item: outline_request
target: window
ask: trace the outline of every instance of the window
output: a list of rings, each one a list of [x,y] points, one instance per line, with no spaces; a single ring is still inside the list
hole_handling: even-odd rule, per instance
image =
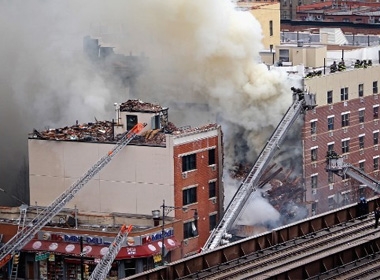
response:
[[[349,151],[349,144],[350,140],[344,140],[340,143],[342,143],[342,154],[350,152]]]
[[[269,36],[273,36],[273,22],[271,19],[269,22]]]
[[[138,117],[135,115],[126,115],[127,127],[128,132],[130,130],[136,125],[138,121]]]
[[[375,81],[373,83],[373,94],[377,94],[378,92],[378,83],[379,82]]]
[[[359,97],[363,97],[364,95],[364,85],[363,84],[359,84],[358,87],[358,95]]]
[[[365,119],[365,110],[363,109],[361,110],[359,110],[359,123],[364,123]]]
[[[280,49],[279,52],[279,60],[281,60],[283,62],[289,62],[289,50],[287,49]]]
[[[330,145],[329,143],[327,148],[329,152],[334,151],[334,143],[330,143]]]
[[[341,88],[341,101],[342,101],[348,100],[348,87],[344,87],[346,88]]]
[[[349,125],[349,116],[350,114],[348,113],[344,113],[346,114],[342,114],[342,127],[350,126]]]
[[[215,149],[210,149],[208,152],[208,165],[212,165],[216,163],[215,158]]]
[[[317,206],[317,202],[313,202],[312,205],[312,215],[315,215],[316,214]]]
[[[197,220],[193,220],[195,221],[192,221],[184,223],[184,239],[185,239],[197,236],[198,235],[197,226]]]
[[[192,155],[183,156],[182,159],[182,172],[186,172],[187,171],[196,169],[196,154],[190,154]]]
[[[330,171],[328,171],[328,183],[333,183],[334,181],[334,173]]]
[[[373,133],[373,135],[374,145],[378,145],[379,132],[377,131]]]
[[[375,171],[379,169],[379,157],[377,156],[378,157],[374,157],[373,160],[373,170]]]
[[[214,180],[213,182],[209,182],[209,198],[217,197],[216,196],[216,183]]]
[[[360,161],[359,164],[359,169],[364,172],[365,165],[365,161]]]
[[[332,116],[333,117],[328,117],[328,130],[331,131],[329,130],[334,130],[334,117]]]
[[[209,218],[209,231],[211,231],[216,228],[217,224],[217,214],[212,214],[214,215],[210,215]]]
[[[318,149],[316,148],[312,148],[311,151],[311,161],[317,161],[317,153]]]
[[[378,119],[379,109],[379,105],[377,105],[373,107],[373,115],[374,119]]]
[[[318,175],[312,175],[311,178],[311,188],[316,189],[318,185]]]
[[[160,129],[160,116],[158,115],[154,116],[151,119],[151,125],[152,129]]]
[[[364,135],[360,135],[362,136],[359,136],[359,149],[364,149]]]
[[[334,197],[334,195],[330,197],[328,197],[328,204],[329,210],[332,210],[334,207],[335,202]]]
[[[317,122],[315,121],[311,121],[310,126],[311,124],[311,134],[316,134],[317,132]]]
[[[191,204],[197,202],[197,188],[195,187],[191,187],[193,188],[190,188],[183,190],[183,205],[186,205]]]
[[[328,104],[332,104],[333,102],[333,91],[331,90],[332,91],[328,91],[327,94],[327,102]]]

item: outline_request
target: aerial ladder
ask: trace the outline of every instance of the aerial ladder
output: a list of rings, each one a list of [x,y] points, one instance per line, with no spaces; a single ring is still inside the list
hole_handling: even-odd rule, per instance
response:
[[[231,228],[238,217],[252,192],[254,192],[265,169],[269,163],[287,132],[301,113],[314,108],[316,105],[315,94],[306,93],[299,89],[292,88],[293,92],[293,102],[269,139],[254,164],[254,165],[244,180],[243,180],[226,209],[222,218],[217,226],[212,232],[202,249],[202,251],[207,251],[216,248],[217,246],[227,244],[228,240],[231,236],[228,232]]]
[[[334,151],[328,151],[326,158],[327,163],[326,167],[326,171],[334,173],[343,178],[347,175],[370,188],[377,193],[380,193],[380,181],[379,181],[367,174],[359,168],[356,167],[351,164],[344,162],[344,158],[340,156]]]
[[[20,251],[15,251],[12,259],[11,266],[11,270],[10,280],[15,280],[17,279],[18,269],[20,258]],[[29,205],[23,204],[20,207],[20,215],[18,225],[17,233],[21,231],[25,226],[26,219],[28,206]]]
[[[146,123],[138,123],[130,130],[126,132],[123,136],[116,144],[113,149],[100,159],[83,175],[64,192],[40,213],[27,225],[23,227],[5,244],[0,249],[0,267],[4,265],[32,239],[51,219],[59,213],[63,208],[76,194],[89,181],[104,167],[111,161],[113,157],[125,147],[146,125]]]
[[[132,231],[133,226],[131,225],[127,226],[123,225],[114,240],[109,247],[108,251],[97,265],[91,275],[89,279],[92,280],[102,280],[106,278],[108,274],[113,262],[121,248],[121,247],[129,233]]]

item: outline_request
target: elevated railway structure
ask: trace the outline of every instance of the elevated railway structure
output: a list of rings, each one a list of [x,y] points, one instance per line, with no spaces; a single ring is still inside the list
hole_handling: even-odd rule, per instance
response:
[[[380,229],[374,229],[373,213],[366,216],[358,216],[357,203],[342,208],[319,215],[252,237],[243,239],[224,246],[198,254],[188,258],[129,277],[124,279],[250,279],[254,278],[265,279],[357,279],[357,275],[367,275],[371,278],[380,278],[380,269],[377,264],[380,257]],[[379,205],[380,199],[373,199],[368,201],[368,205],[370,213]]]

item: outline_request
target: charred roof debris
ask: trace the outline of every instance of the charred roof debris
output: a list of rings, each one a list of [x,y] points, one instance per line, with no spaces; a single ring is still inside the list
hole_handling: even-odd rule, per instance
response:
[[[173,123],[168,121],[167,114],[168,108],[159,106],[161,105],[144,102],[140,100],[129,100],[120,104],[120,112],[154,113],[158,113],[162,112],[160,119],[161,128],[148,130],[135,137],[130,143],[135,144],[166,146],[166,134],[171,134],[177,136],[187,135],[201,132],[216,128],[219,126],[213,123],[198,127],[192,127],[188,126],[180,127],[176,127]],[[52,128],[40,131],[34,129],[32,133],[29,134],[29,138],[45,140],[67,141],[90,142],[114,143],[122,138],[124,134],[119,134],[115,135],[115,125],[118,125],[113,121],[99,121],[95,119],[95,122],[90,122],[79,124],[78,120],[74,126],[66,126],[62,128]]]

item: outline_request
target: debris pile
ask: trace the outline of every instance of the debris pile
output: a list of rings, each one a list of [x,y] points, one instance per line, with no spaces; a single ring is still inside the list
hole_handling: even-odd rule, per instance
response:
[[[155,104],[144,102],[140,100],[129,100],[125,102],[120,104],[120,111],[135,112],[159,112],[163,110],[164,108],[157,104]]]
[[[67,127],[59,128],[49,129],[42,131],[38,131],[34,129],[33,133],[29,134],[29,138],[37,138],[47,140],[72,140],[81,141],[102,142],[106,142],[113,141],[113,126],[112,122],[108,121],[97,121],[93,123],[92,122],[81,124],[76,124],[70,127],[66,126]]]

